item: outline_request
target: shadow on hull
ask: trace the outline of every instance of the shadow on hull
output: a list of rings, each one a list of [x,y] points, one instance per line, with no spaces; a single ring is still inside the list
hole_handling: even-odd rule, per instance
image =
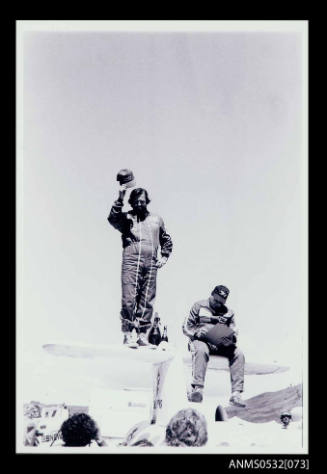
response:
[[[224,408],[229,419],[236,416],[248,422],[261,423],[272,421],[279,421],[280,413],[285,410],[291,410],[295,407],[302,406],[302,384],[298,384],[275,392],[266,392],[245,400],[247,406],[244,408],[229,406]]]

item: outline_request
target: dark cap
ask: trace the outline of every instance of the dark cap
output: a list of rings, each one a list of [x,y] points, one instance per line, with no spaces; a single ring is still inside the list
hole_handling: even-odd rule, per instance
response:
[[[222,298],[226,300],[230,292],[228,288],[222,285],[217,285],[212,292],[212,296],[213,294],[217,294]]]
[[[280,418],[288,417],[288,418],[292,419],[292,414],[290,412],[286,411],[285,411],[280,414]]]
[[[135,179],[132,171],[128,169],[122,169],[118,172],[116,180],[119,181],[120,185],[126,184],[129,183],[134,182],[134,178]]]

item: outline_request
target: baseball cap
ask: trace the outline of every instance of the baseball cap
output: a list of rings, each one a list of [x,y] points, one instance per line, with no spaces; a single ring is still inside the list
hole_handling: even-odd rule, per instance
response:
[[[212,295],[215,294],[219,295],[222,299],[226,300],[230,292],[228,288],[226,286],[222,285],[217,285],[212,292]]]
[[[285,411],[280,414],[280,418],[287,417],[291,419],[292,419],[292,415],[289,411]]]

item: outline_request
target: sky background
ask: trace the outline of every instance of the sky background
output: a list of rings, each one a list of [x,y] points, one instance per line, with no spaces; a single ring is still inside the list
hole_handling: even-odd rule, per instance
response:
[[[95,344],[118,343],[121,338],[119,317],[121,296],[120,276],[122,251],[120,234],[106,222],[111,206],[118,194],[117,171],[126,167],[132,169],[138,185],[147,189],[151,199],[149,210],[162,216],[173,241],[173,252],[166,266],[159,271],[155,309],[168,329],[170,340],[178,345],[187,343],[180,327],[193,302],[208,297],[215,284],[224,284],[230,288],[229,306],[234,309],[243,349],[248,360],[285,362],[303,355],[301,339],[306,338],[307,306],[306,282],[307,234],[306,228],[307,170],[304,90],[305,90],[303,37],[300,32],[176,32],[172,33],[44,31],[40,32],[23,32],[20,52],[21,138],[18,148],[17,175],[17,315],[18,349],[20,356],[49,342],[71,341]]]

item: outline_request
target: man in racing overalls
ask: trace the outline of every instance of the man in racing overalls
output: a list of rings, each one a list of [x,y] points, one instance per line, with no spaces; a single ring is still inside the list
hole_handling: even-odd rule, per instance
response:
[[[133,210],[122,212],[124,198],[126,191],[126,186],[121,184],[118,198],[114,203],[108,217],[109,223],[122,234],[123,255],[122,262],[122,306],[121,313],[122,331],[124,335],[124,344],[133,347],[148,345],[147,332],[151,325],[154,301],[156,293],[156,287],[157,269],[162,267],[167,261],[172,249],[172,241],[170,235],[166,232],[163,220],[160,216],[151,213],[146,209],[150,201],[146,189],[136,188],[131,192],[129,202]],[[137,343],[133,342],[132,331],[135,327],[139,333]],[[159,244],[161,248],[161,258],[157,258]]]
[[[244,382],[244,369],[245,359],[241,350],[236,347],[236,339],[237,331],[235,323],[234,312],[226,307],[225,303],[229,293],[229,289],[222,285],[218,285],[214,289],[208,299],[199,301],[194,304],[185,320],[182,328],[184,333],[189,339],[188,347],[192,354],[192,391],[189,397],[192,402],[201,402],[203,398],[203,390],[209,355],[219,355],[227,357],[229,361],[231,379],[232,395],[230,399],[230,403],[237,406],[244,407],[245,405],[241,398]],[[214,327],[217,323],[227,326],[232,329],[230,336],[223,338],[216,346],[206,341],[206,335],[210,329]]]

